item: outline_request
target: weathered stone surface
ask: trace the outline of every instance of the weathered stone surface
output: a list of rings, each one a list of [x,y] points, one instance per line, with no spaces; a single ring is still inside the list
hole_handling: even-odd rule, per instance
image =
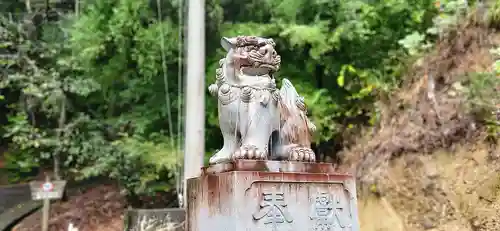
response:
[[[220,164],[205,168],[202,176],[188,180],[187,185],[188,195],[187,204],[187,231],[275,231],[303,231],[307,230],[316,231],[359,231],[356,195],[355,179],[349,174],[336,173],[332,165],[326,164],[268,161],[239,160],[231,163]]]

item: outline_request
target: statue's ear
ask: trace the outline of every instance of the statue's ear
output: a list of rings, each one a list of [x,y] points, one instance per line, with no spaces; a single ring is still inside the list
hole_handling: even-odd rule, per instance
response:
[[[221,43],[222,47],[226,50],[224,51],[229,51],[229,50],[234,48],[235,46],[235,41],[232,40],[235,40],[230,38],[224,37],[221,38]]]

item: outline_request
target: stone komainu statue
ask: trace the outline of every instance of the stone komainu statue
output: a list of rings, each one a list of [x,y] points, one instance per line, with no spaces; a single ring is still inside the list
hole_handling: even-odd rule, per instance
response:
[[[223,162],[235,159],[264,159],[302,161],[315,161],[315,156],[310,147],[312,134],[316,128],[307,116],[307,109],[303,98],[298,93],[290,81],[284,78],[281,89],[277,89],[273,73],[279,70],[281,59],[275,49],[275,44],[272,39],[250,36],[239,36],[232,38],[222,38],[221,44],[227,52],[227,56],[219,61],[220,68],[216,72],[217,77],[215,83],[209,86],[210,93],[218,98],[218,111],[220,127],[224,140],[224,146],[209,159],[211,164]]]

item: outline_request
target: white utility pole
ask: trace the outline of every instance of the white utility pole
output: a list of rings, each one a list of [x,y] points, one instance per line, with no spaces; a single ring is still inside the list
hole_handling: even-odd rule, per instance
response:
[[[184,162],[184,201],[183,205],[187,207],[187,189],[186,185],[187,179],[198,177],[202,166],[205,152],[205,96],[205,0],[188,0],[187,33],[187,58],[185,62],[187,66],[186,97],[185,129]]]

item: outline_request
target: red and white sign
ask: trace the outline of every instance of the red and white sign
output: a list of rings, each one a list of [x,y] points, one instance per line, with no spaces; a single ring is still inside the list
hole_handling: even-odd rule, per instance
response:
[[[54,185],[50,182],[44,182],[46,183],[42,184],[42,190],[45,192],[49,192],[53,190],[54,189]]]
[[[58,199],[62,198],[62,197],[66,183],[66,181],[60,181],[54,180],[56,181],[34,181],[30,182],[30,189],[32,194],[32,198],[33,200]]]

